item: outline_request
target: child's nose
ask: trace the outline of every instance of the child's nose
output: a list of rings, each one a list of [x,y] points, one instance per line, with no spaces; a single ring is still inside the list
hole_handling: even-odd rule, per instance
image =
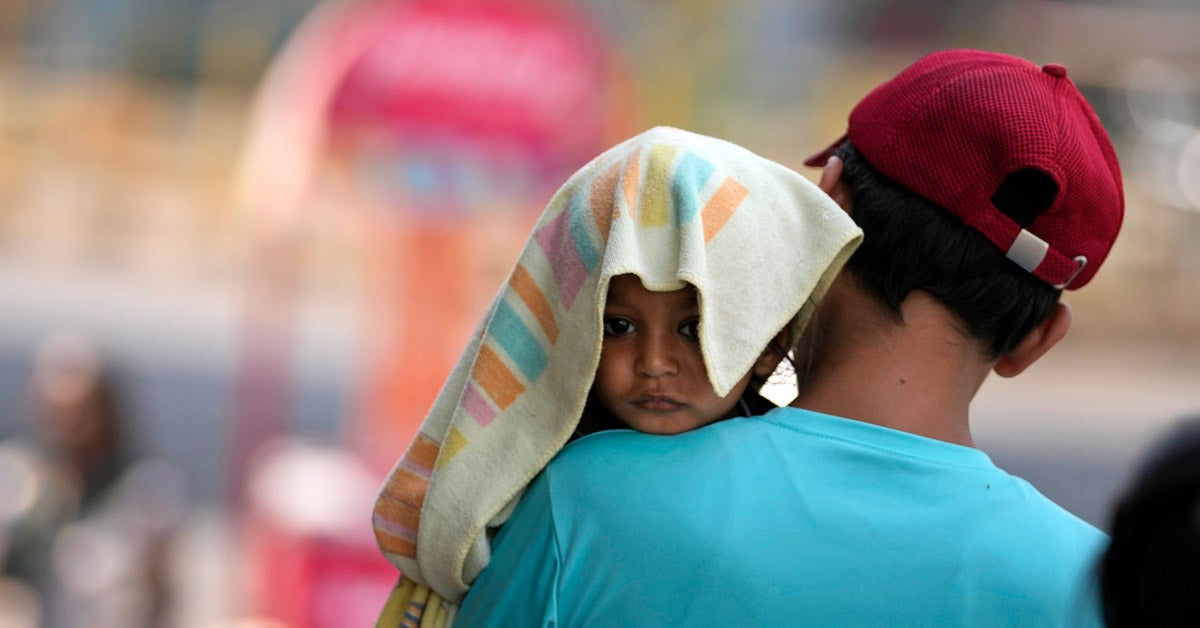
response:
[[[651,377],[658,377],[678,372],[678,361],[671,346],[670,339],[662,338],[655,335],[649,335],[642,341],[638,367],[641,374]]]

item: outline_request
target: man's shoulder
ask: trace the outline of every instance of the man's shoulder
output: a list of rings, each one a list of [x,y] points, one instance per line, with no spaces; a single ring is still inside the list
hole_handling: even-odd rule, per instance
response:
[[[776,413],[770,413],[765,417],[750,417],[727,420],[680,434],[668,436],[649,434],[626,429],[605,431],[586,436],[567,445],[550,464],[551,468],[581,470],[621,466],[631,463],[651,467],[669,467],[673,465],[692,465],[707,452],[736,450],[757,439],[765,438],[779,426],[768,418]]]
[[[727,420],[682,434],[667,436],[647,434],[631,430],[613,430],[589,435],[569,444],[549,463],[544,472],[550,489],[561,499],[595,503],[611,500],[628,504],[639,500],[654,501],[665,495],[690,490],[696,487],[731,481],[726,471],[748,457],[753,457],[763,449],[761,443],[770,438],[779,427],[761,417]]]
[[[1064,534],[1090,536],[1104,534],[1091,524],[1085,521],[1042,493],[1027,480],[997,468],[997,472],[1003,477],[1002,491],[998,494],[1005,502],[1005,516],[1025,523],[1025,527],[1041,528],[1060,531]]]
[[[704,448],[712,446],[713,440],[706,432],[698,431],[672,436],[662,436],[621,429],[591,434],[567,445],[547,466],[546,472],[551,475],[574,477],[598,476],[606,481],[617,480],[627,476],[627,472],[632,466],[640,469],[663,468],[685,464],[691,459],[701,455]]]
[[[1106,543],[1108,538],[1105,533],[1044,495],[1025,480],[1014,476],[1009,476],[1014,499],[1002,508],[996,508],[996,516],[989,519],[998,533],[1009,535],[1015,539],[1023,540],[1022,544],[1039,554],[1076,553],[1081,551],[1090,553]]]

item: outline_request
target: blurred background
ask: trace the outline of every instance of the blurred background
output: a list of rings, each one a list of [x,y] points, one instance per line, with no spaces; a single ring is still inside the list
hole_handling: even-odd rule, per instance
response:
[[[842,134],[848,109],[867,90],[931,49],[981,47],[1066,66],[1111,133],[1124,168],[1127,211],[1123,233],[1097,280],[1065,299],[1075,307],[1074,328],[1062,345],[1018,379],[988,381],[975,408],[976,441],[1001,465],[1100,528],[1142,448],[1167,425],[1200,407],[1200,11],[1191,0],[780,0],[615,2],[596,0],[5,0],[0,6],[0,560],[0,626],[357,626],[372,622],[396,574],[376,551],[369,524],[375,490],[410,437],[558,183],[599,151],[651,125],[669,124],[728,139],[800,170],[802,159]]]

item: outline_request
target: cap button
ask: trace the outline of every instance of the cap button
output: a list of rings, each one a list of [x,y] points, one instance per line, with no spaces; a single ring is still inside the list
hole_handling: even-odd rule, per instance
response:
[[[1043,72],[1057,78],[1065,78],[1067,75],[1067,69],[1065,66],[1058,64],[1047,64],[1042,67]]]

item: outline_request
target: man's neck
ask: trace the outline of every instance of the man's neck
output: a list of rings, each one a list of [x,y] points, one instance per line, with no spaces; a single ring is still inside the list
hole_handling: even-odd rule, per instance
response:
[[[967,446],[974,446],[969,423],[969,405],[990,370],[977,342],[970,340],[957,326],[957,317],[926,293],[915,292],[902,303],[903,322],[851,286],[842,286],[835,304],[820,314],[822,327],[811,368],[806,372],[803,362],[797,366],[802,378],[800,394],[791,405]]]

